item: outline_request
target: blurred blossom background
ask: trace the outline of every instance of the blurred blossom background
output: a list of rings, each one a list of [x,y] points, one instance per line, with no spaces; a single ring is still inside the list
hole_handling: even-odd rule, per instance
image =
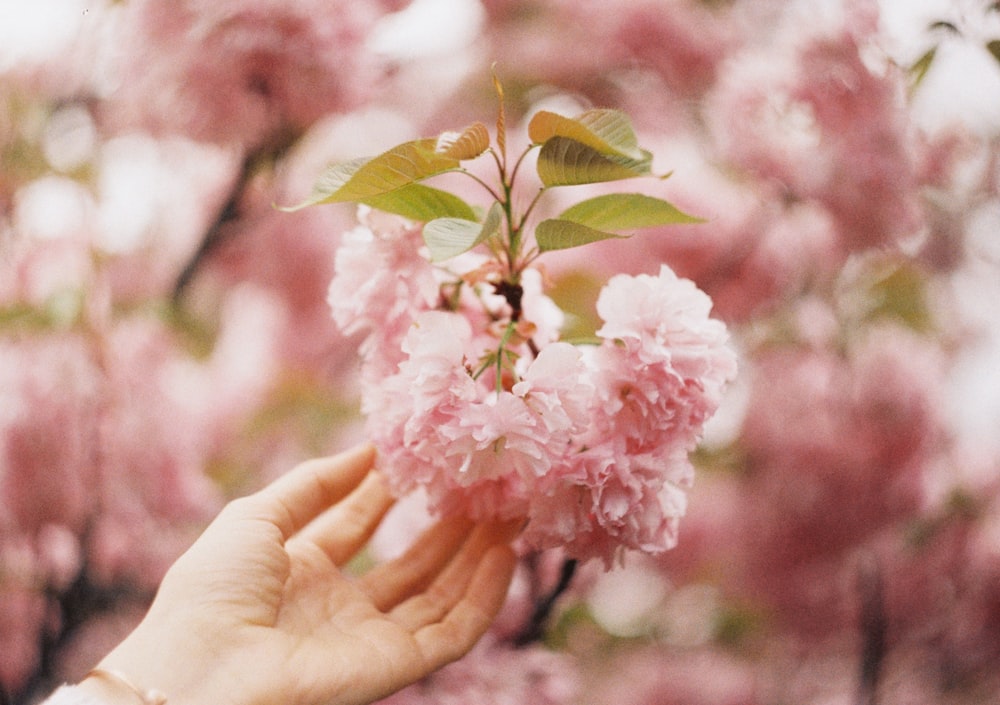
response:
[[[491,64],[504,84],[510,141],[525,145],[524,124],[541,107],[569,115],[594,106],[624,109],[669,180],[646,186],[707,222],[652,231],[547,257],[553,297],[585,329],[600,285],[614,272],[656,273],[663,262],[710,294],[740,354],[740,373],[694,457],[697,473],[677,547],[659,557],[628,556],[620,568],[584,565],[545,623],[526,639],[522,626],[559,578],[558,551],[524,561],[496,627],[467,658],[388,699],[391,703],[698,705],[968,704],[1000,701],[1000,128],[1000,4],[977,0],[35,0],[0,0],[0,685],[5,703],[34,703],[61,682],[79,678],[139,620],[164,571],[228,498],[256,489],[300,460],[359,441],[357,339],[338,333],[326,301],[335,247],[357,217],[347,205],[284,213],[273,206],[301,201],[328,162],[376,154],[399,142],[496,118]],[[414,497],[400,504],[374,543],[372,561],[394,554],[426,518]]]

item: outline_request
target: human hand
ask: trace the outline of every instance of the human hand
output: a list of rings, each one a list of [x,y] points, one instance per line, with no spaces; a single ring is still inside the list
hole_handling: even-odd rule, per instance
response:
[[[129,637],[100,662],[100,667],[126,674],[139,688],[164,691],[170,705],[223,704],[351,705],[372,702],[410,684],[467,652],[489,626],[504,601],[516,560],[509,545],[517,526],[498,523],[478,524],[459,518],[444,519],[425,532],[405,554],[354,579],[339,569],[365,545],[393,501],[380,475],[371,471],[375,449],[364,445],[335,457],[308,461],[257,493],[231,502],[195,543],[168,571],[147,616]],[[91,677],[80,684],[117,704],[136,700],[124,701],[111,682]]]

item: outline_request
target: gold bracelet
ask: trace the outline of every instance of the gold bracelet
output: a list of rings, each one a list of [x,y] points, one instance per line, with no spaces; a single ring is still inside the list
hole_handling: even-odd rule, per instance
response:
[[[137,687],[126,677],[118,671],[107,669],[95,668],[90,671],[84,676],[84,680],[91,677],[102,679],[118,686],[122,686],[131,691],[142,701],[143,705],[164,705],[167,700],[166,695],[160,691],[153,689],[144,691]]]

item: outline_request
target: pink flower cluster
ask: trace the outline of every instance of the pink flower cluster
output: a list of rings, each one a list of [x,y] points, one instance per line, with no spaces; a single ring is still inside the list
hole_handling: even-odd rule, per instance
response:
[[[382,70],[363,45],[376,21],[399,2],[327,2],[318,0],[225,2],[143,0],[129,5],[122,13],[119,39],[121,48],[115,66],[119,83],[106,118],[117,125],[144,127],[159,132],[178,132],[194,139],[255,148],[284,136],[284,131],[301,131],[325,114],[358,106],[377,82]]]
[[[724,386],[735,374],[736,362],[724,324],[709,317],[711,302],[707,295],[663,265],[658,275],[614,276],[603,289],[596,307],[604,323],[594,344],[576,346],[557,339],[561,313],[543,293],[539,271],[530,269],[522,273],[522,313],[515,330],[530,331],[516,341],[505,340],[501,325],[513,316],[508,303],[490,284],[462,285],[455,301],[444,295],[459,277],[434,268],[420,253],[418,229],[398,224],[395,230],[379,231],[363,226],[346,236],[329,295],[335,319],[348,332],[365,331],[362,402],[369,433],[380,449],[382,469],[400,494],[424,487],[434,509],[482,517],[527,518],[523,539],[533,549],[565,546],[577,559],[600,558],[610,565],[623,548],[656,553],[673,547],[693,470],[687,457],[699,439],[702,426],[718,407]],[[474,255],[455,264],[483,267]]]
[[[767,52],[747,51],[720,79],[709,98],[708,119],[714,139],[726,158],[761,182],[781,190],[787,200],[816,202],[834,218],[841,246],[848,252],[891,243],[921,227],[917,164],[920,143],[904,109],[905,76],[893,66],[872,67],[864,54],[874,28],[868,9],[851,12],[851,23],[841,30],[798,32],[785,48],[786,60],[776,60],[773,46]]]

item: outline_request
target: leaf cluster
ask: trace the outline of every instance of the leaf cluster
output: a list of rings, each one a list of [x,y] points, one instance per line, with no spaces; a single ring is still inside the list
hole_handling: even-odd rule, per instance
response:
[[[627,237],[626,230],[700,221],[662,199],[638,193],[610,193],[582,200],[555,217],[539,221],[534,231],[536,246],[526,254],[523,239],[526,220],[542,194],[550,188],[601,183],[651,176],[652,154],[640,146],[628,116],[615,109],[590,109],[572,118],[544,110],[534,114],[527,128],[531,144],[508,171],[502,86],[494,79],[500,102],[495,151],[487,127],[478,121],[462,130],[400,144],[374,157],[356,159],[329,167],[319,179],[308,199],[286,211],[319,204],[354,202],[424,223],[423,236],[433,261],[444,261],[484,243],[505,263],[513,279],[529,260],[543,252],[569,248],[607,239]],[[492,204],[484,210],[476,208],[455,194],[422,183],[447,172],[462,172],[480,183],[492,196]],[[511,196],[517,171],[528,151],[538,149],[536,168],[542,186],[525,213],[514,213]],[[491,153],[499,169],[499,188],[495,188],[463,168],[463,163],[483,156]]]

